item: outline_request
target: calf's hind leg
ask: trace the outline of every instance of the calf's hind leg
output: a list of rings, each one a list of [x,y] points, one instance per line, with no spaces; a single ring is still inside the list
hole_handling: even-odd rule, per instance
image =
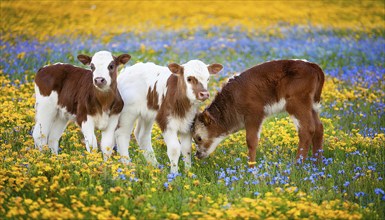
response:
[[[313,151],[313,155],[317,160],[319,162],[320,162],[322,158],[322,152],[323,134],[323,126],[322,122],[321,122],[317,112],[313,110],[312,112],[313,118],[315,125],[315,132],[312,141],[313,146],[312,153]]]
[[[302,162],[306,159],[311,143],[312,145],[313,138],[315,131],[315,124],[312,113],[311,103],[311,99],[304,99],[302,100],[291,100],[287,102],[286,109],[294,121],[298,122],[298,131],[299,141],[297,154],[296,159],[297,162]]]
[[[68,121],[59,117],[55,117],[57,118],[53,121],[51,130],[49,136],[48,143],[49,147],[54,154],[58,154],[59,140],[66,127]]]
[[[155,156],[151,141],[151,136],[152,126],[154,121],[152,120],[146,120],[143,118],[139,118],[137,122],[137,123],[134,134],[141,150],[143,150],[143,153],[146,160],[149,163],[153,166],[157,166],[158,162]]]
[[[44,96],[40,95],[38,88],[35,86],[36,99],[35,110],[36,111],[35,118],[36,123],[33,130],[33,136],[36,148],[42,151],[43,146],[48,144],[48,139],[50,135],[51,128],[54,121],[57,116],[57,107],[56,109],[57,101],[57,93],[52,92],[50,96]]]
[[[121,162],[124,164],[128,164],[130,160],[128,148],[130,144],[130,139],[134,124],[138,116],[134,115],[133,115],[129,112],[122,112],[120,116],[117,128],[115,132],[115,137],[117,145],[117,150],[119,154],[121,157]]]

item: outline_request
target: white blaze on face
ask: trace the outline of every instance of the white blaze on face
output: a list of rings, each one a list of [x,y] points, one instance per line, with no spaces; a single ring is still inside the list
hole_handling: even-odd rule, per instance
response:
[[[186,83],[187,88],[186,90],[187,96],[189,100],[193,101],[197,100],[196,96],[193,91],[192,85],[188,82],[188,77],[194,77],[199,81],[197,82],[202,84],[203,88],[207,90],[207,86],[209,79],[210,74],[208,70],[207,65],[202,62],[203,61],[196,60],[192,60],[182,65],[184,68],[184,79]]]
[[[218,136],[220,137],[213,138],[212,141],[211,146],[210,144],[209,148],[206,148],[206,151],[204,153],[205,156],[203,158],[208,156],[213,152],[214,152],[216,148],[219,144],[225,137],[226,136]]]
[[[94,66],[93,77],[93,81],[95,84],[95,79],[99,77],[103,78],[106,80],[106,84],[104,88],[109,89],[110,86],[112,81],[110,74],[109,66],[114,59],[111,53],[107,51],[99,51],[93,55],[91,62],[91,67],[92,65]]]
[[[198,121],[196,121],[196,123],[194,127],[194,132],[193,136],[196,143],[197,149],[197,153],[199,156],[199,158],[204,158],[209,156],[215,150],[218,145],[226,136],[222,135],[218,137],[209,137],[207,128],[202,122]],[[201,140],[196,140],[199,139]]]

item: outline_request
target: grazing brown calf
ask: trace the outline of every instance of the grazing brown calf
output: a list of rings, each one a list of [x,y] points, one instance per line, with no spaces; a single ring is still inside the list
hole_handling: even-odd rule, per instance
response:
[[[213,102],[202,113],[198,114],[194,122],[193,129],[193,137],[197,146],[197,158],[204,158],[214,151],[218,144],[228,135],[244,128],[246,129],[246,140],[249,152],[249,162],[255,162],[256,154],[256,149],[263,120],[269,115],[283,111],[287,111],[295,124],[299,135],[299,146],[297,154],[297,159],[304,160],[307,156],[310,145],[313,145],[313,154],[319,158],[322,157],[321,153],[323,138],[323,126],[319,118],[318,113],[320,106],[320,98],[322,89],[324,82],[324,74],[321,68],[316,64],[305,61],[297,60],[278,60],[260,64],[249,69],[229,81],[216,96]]]

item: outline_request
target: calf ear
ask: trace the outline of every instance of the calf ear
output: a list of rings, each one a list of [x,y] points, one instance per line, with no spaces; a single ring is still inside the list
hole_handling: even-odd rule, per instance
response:
[[[78,60],[84,64],[85,65],[90,65],[92,59],[91,57],[86,55],[81,54],[77,56]]]
[[[220,64],[215,64],[217,63],[213,64],[212,64],[208,66],[208,70],[210,74],[216,74],[222,70],[223,68],[224,67]]]
[[[200,116],[200,120],[204,123],[205,126],[207,126],[213,123],[214,121],[213,117],[211,115],[208,111],[204,111]]]
[[[172,63],[168,65],[168,67],[173,74],[179,74],[183,72],[183,67],[178,64],[174,63]]]
[[[127,63],[131,58],[131,56],[127,54],[123,54],[119,55],[116,59],[118,64],[123,64],[123,65]]]

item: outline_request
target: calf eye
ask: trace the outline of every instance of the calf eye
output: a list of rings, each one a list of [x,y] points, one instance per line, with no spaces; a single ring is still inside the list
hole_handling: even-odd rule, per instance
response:
[[[196,139],[199,143],[200,142],[202,141],[202,138],[199,136],[197,136]]]
[[[189,76],[187,79],[188,82],[191,82],[192,80]]]
[[[96,70],[95,69],[95,68],[94,64],[90,64],[92,65],[90,66],[92,71]]]
[[[114,67],[113,64],[110,64],[108,67],[109,70],[113,70]]]

